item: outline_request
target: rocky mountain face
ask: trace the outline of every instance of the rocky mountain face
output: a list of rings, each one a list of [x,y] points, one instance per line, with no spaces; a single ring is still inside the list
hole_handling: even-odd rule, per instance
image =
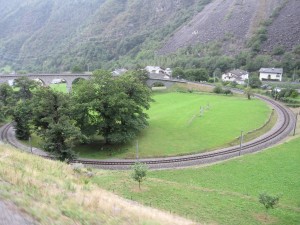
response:
[[[205,7],[203,11],[194,16],[194,18],[174,33],[173,37],[168,40],[160,50],[160,53],[165,54],[176,51],[178,48],[199,43],[205,44],[214,41],[222,41],[226,45],[230,42],[223,39],[228,39],[235,42],[234,49],[228,49],[234,51],[243,47],[246,40],[250,38],[258,27],[259,23],[270,17],[274,9],[284,2],[284,0],[263,0],[259,1],[255,0],[215,0]]]
[[[0,67],[10,64],[13,68],[40,71],[44,70],[63,71],[68,70],[75,65],[80,65],[83,69],[116,66],[122,66],[122,62],[130,60],[136,62],[152,59],[159,55],[164,55],[175,52],[179,49],[196,44],[206,44],[217,41],[222,43],[224,53],[230,55],[237,54],[240,50],[245,48],[247,42],[259,28],[261,22],[266,21],[272,16],[272,20],[267,27],[267,40],[262,45],[261,51],[267,52],[273,50],[274,45],[279,45],[288,50],[299,44],[300,0],[154,0],[150,1],[146,0],[40,0],[0,0]]]

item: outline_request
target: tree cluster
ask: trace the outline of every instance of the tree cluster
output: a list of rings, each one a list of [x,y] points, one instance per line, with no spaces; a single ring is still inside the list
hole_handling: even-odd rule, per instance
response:
[[[274,88],[276,89],[273,89],[271,93],[272,97],[276,100],[285,100],[287,98],[297,98],[299,94],[297,90],[295,89],[290,88],[280,89],[281,90]]]
[[[207,81],[209,80],[209,76],[208,71],[204,68],[194,69],[190,69],[184,70],[180,68],[175,68],[172,74],[173,77],[176,78],[181,78],[186,79],[192,81]]]
[[[23,140],[27,140],[33,132],[42,138],[45,150],[51,153],[60,160],[70,160],[76,157],[72,149],[75,143],[81,141],[89,141],[92,135],[101,135],[107,144],[116,144],[125,143],[136,137],[137,134],[148,125],[145,109],[149,109],[151,100],[150,93],[150,89],[143,84],[144,76],[143,71],[137,71],[129,72],[122,76],[118,77],[113,77],[110,72],[98,70],[94,74],[90,80],[82,80],[78,82],[74,88],[72,93],[66,94],[55,91],[48,87],[39,86],[36,82],[24,77],[15,80],[14,85],[14,89],[6,84],[0,84],[0,102],[1,112],[5,112],[2,117],[5,118],[10,117],[14,120],[17,138]]]
[[[227,88],[223,89],[223,87],[219,85],[218,85],[214,87],[213,92],[217,94],[233,95],[231,94],[233,94],[231,90]]]

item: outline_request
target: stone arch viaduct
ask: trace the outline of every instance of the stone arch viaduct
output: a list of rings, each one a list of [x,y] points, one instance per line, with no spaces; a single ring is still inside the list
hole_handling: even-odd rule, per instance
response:
[[[92,75],[93,74],[71,74],[63,73],[61,74],[10,74],[8,75],[4,74],[0,74],[0,83],[3,83],[8,82],[23,76],[27,77],[31,79],[36,79],[40,80],[43,84],[47,86],[51,84],[53,80],[58,79],[64,80],[66,83],[67,89],[69,93],[72,89],[72,85],[75,80],[80,78],[83,79],[90,79]],[[167,88],[170,87],[176,83],[186,83],[186,81],[175,79],[151,78],[151,75],[147,81],[147,85],[151,88],[153,84],[157,82],[163,83]]]

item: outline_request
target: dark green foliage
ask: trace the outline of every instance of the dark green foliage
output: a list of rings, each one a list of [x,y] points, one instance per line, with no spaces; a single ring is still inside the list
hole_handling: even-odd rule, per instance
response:
[[[28,140],[30,136],[30,125],[31,113],[31,109],[30,104],[28,100],[23,100],[25,101],[19,101],[14,108],[12,117],[15,123],[14,124],[15,131],[16,135],[17,138],[21,140]]]
[[[272,209],[274,208],[277,203],[278,205],[279,199],[279,197],[277,196],[273,196],[266,193],[261,193],[259,196],[259,203],[263,204],[266,209],[267,210]]]
[[[155,84],[154,82],[152,86],[155,87],[164,87],[165,85],[161,82],[155,82]]]
[[[198,69],[189,69],[184,72],[184,78],[185,78],[192,81],[208,81],[209,77],[208,75],[208,71],[206,69],[202,68]]]
[[[273,97],[277,100],[279,100],[289,102],[289,98],[294,98],[298,97],[299,94],[297,90],[289,88],[284,88],[286,89],[280,89],[282,90],[278,91],[275,89],[273,89],[271,95],[272,93],[272,97]]]
[[[37,86],[37,82],[33,81],[26,77],[21,77],[19,78],[14,80],[14,86],[17,90],[14,94],[15,97],[12,102],[10,108],[13,119],[15,123],[16,135],[17,138],[23,140],[28,140],[30,136],[30,121],[31,117],[32,109],[30,105],[30,99],[31,99],[33,95],[33,91]]]
[[[71,71],[73,72],[71,73],[82,73],[83,71],[83,69],[79,66],[77,65],[73,67]]]
[[[254,74],[250,76],[249,81],[249,86],[252,88],[257,88],[261,87],[262,83],[260,79]]]
[[[1,101],[4,106],[7,106],[11,100],[11,99],[13,95],[13,90],[11,86],[10,87],[7,83],[3,83],[1,84],[0,85],[0,103]]]
[[[253,89],[252,91],[251,87],[246,87],[244,90],[244,94],[247,96],[248,100],[251,100],[251,96],[253,96]]]
[[[140,185],[141,183],[146,177],[148,169],[148,166],[147,165],[143,163],[138,162],[134,164],[131,168],[133,170],[131,176],[133,179],[139,183],[139,188],[140,190]]]
[[[90,80],[82,82],[74,92],[74,97],[77,102],[78,111],[81,112],[77,117],[79,126],[85,130],[93,131],[97,132],[104,137],[106,144],[112,144],[125,143],[132,139],[143,129],[148,125],[147,118],[147,114],[143,112],[150,107],[149,102],[151,101],[149,88],[142,83],[136,71],[129,72],[119,77],[113,78],[110,72],[99,70],[94,72],[94,76]]]
[[[49,88],[44,88],[42,87],[37,90],[32,99],[32,123],[34,127],[35,132],[41,136],[44,142],[44,149],[49,152],[53,154],[56,158],[62,161],[74,159],[76,156],[72,150],[75,140],[81,138],[80,129],[76,126],[75,122],[71,117],[70,103],[70,99],[68,95],[62,93],[56,92]]]
[[[285,52],[284,48],[282,46],[278,46],[274,48],[272,54],[275,55],[283,55]]]
[[[234,88],[239,84],[235,81],[234,81],[230,83],[230,86]]]
[[[13,90],[11,86],[10,87],[7,83],[4,83],[0,84],[0,122],[3,122],[8,115],[11,114],[11,106],[13,105],[14,101],[13,94]]]
[[[231,90],[229,89],[225,89],[223,93],[226,95],[232,95],[233,94]]]
[[[138,68],[132,71],[127,72],[127,75],[129,72],[132,76],[136,78],[141,82],[146,85],[146,81],[148,80],[148,72],[142,68]]]
[[[19,78],[14,80],[14,82],[13,86],[19,90],[16,93],[17,100],[18,99],[29,99],[31,98],[33,94],[32,93],[33,89],[37,87],[38,86],[37,82],[26,77],[21,77]]]
[[[173,78],[180,78],[185,77],[185,73],[183,69],[179,67],[177,67],[173,70],[172,74]]]
[[[214,93],[218,94],[222,94],[223,92],[223,90],[221,86],[219,85],[217,85],[213,90]]]

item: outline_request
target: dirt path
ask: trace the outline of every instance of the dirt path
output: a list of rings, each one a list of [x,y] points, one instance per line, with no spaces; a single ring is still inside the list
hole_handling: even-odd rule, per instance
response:
[[[0,198],[0,225],[30,225],[37,224],[36,222],[27,215],[20,210],[16,205],[10,202],[6,201],[5,201]]]

